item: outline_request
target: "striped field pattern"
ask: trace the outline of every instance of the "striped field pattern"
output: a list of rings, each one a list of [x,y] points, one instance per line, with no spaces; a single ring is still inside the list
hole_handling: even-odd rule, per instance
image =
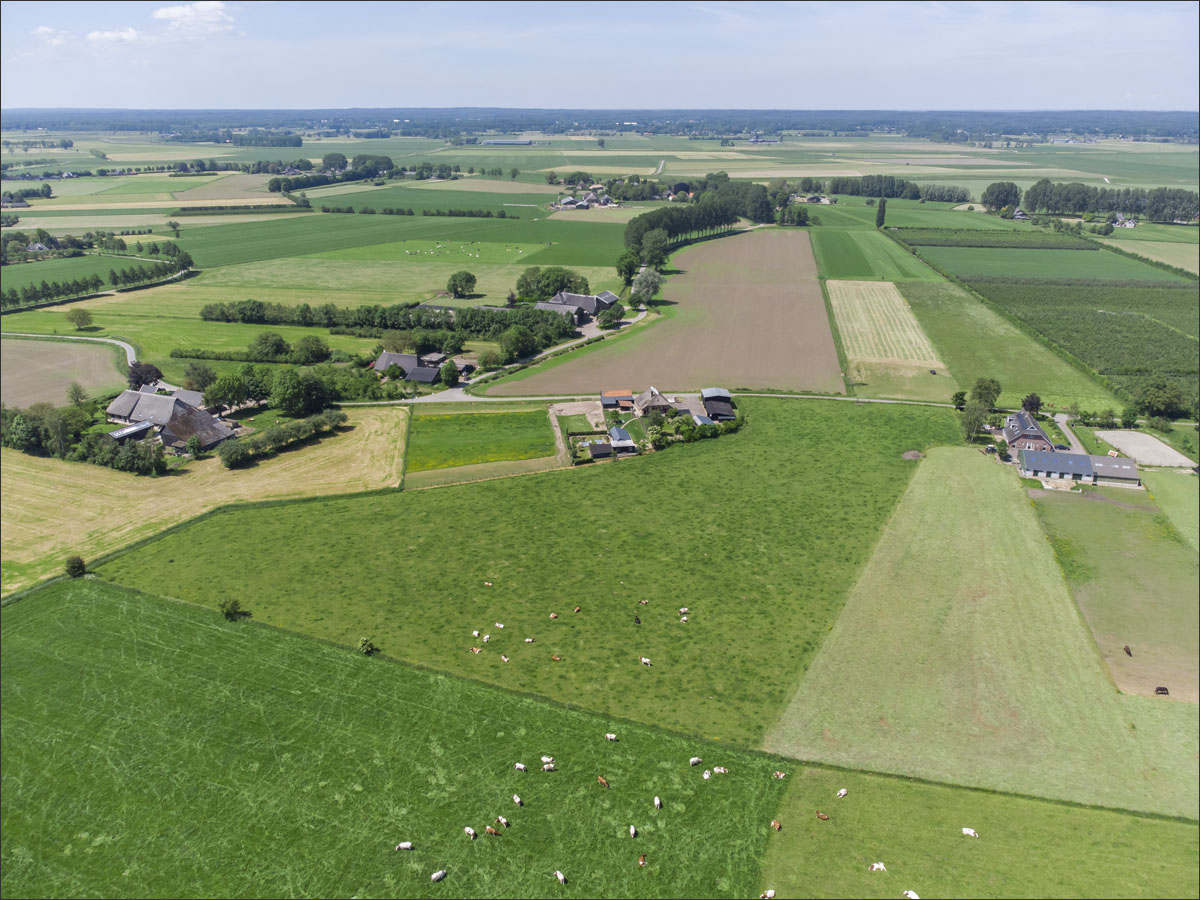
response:
[[[892,282],[842,281],[827,281],[828,291],[847,356],[854,360],[888,362],[907,361],[940,368],[945,367],[908,305]]]

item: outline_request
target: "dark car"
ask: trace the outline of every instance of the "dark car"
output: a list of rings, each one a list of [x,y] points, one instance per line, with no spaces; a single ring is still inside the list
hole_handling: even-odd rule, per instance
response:
[[[1065,451],[1070,450],[1069,446],[1061,444],[1054,445],[1056,450]]]

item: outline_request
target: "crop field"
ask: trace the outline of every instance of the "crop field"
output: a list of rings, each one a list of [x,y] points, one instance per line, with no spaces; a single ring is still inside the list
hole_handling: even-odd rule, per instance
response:
[[[966,282],[1013,277],[1056,280],[1087,279],[1101,281],[1130,281],[1187,283],[1182,277],[1169,272],[1111,252],[1081,252],[1077,250],[1047,249],[1017,249],[962,247],[926,247],[921,249],[922,256]]]
[[[48,402],[56,406],[66,405],[67,390],[74,381],[91,394],[118,391],[125,386],[125,355],[115,347],[80,342],[55,342],[36,340],[9,339],[2,341],[0,395],[5,406],[23,408],[37,402]]]
[[[785,783],[769,777],[784,761],[719,747],[398,665],[158,599],[90,580],[56,585],[3,610],[4,893],[14,896],[124,895],[489,897],[698,896],[745,897],[758,891],[760,864]],[[687,760],[697,753],[731,771],[706,782]],[[499,814],[511,822],[496,838],[483,833]],[[542,753],[556,757],[556,772],[540,772]],[[445,882],[429,883],[435,870],[447,871]],[[414,844],[407,854],[392,849],[406,839]],[[462,831],[470,824],[480,836],[472,842]],[[528,775],[512,769],[518,759],[528,764]],[[554,870],[567,874],[566,887],[557,885]]]
[[[1015,408],[1029,392],[1038,392],[1046,405],[1065,409],[1075,402],[1086,409],[1123,408],[1119,399],[966,291],[954,284],[943,282],[907,282],[897,285],[924,330],[948,366],[952,376],[966,389],[981,377],[996,378],[1003,387],[999,405]]]
[[[958,388],[903,297],[893,284],[885,282],[830,281],[826,284],[839,333],[848,362],[848,377],[853,381],[856,394],[863,396],[920,399],[944,402]]]
[[[1167,685],[1173,698],[1195,704],[1200,701],[1200,564],[1196,551],[1165,519],[1158,506],[1145,493],[1116,488],[1100,488],[1082,493],[1030,489],[1039,518],[1050,539],[1063,572],[1116,685],[1124,692],[1153,697],[1156,686]],[[1131,647],[1131,657],[1122,647]]]
[[[1035,515],[1014,473],[969,448],[933,448],[919,467],[866,568],[782,718],[766,737],[767,750],[811,760],[1083,803],[1196,818],[1200,802],[1200,780],[1195,763],[1200,725],[1196,705],[1115,693]]]
[[[1145,240],[1133,241],[1113,240],[1109,238],[1100,238],[1103,243],[1164,263],[1181,268],[1194,273],[1200,273],[1200,245],[1175,241],[1153,241]]]
[[[768,844],[762,872],[762,886],[776,889],[779,897],[897,897],[912,889],[921,897],[1184,897],[1196,894],[1197,874],[1196,826],[1186,823],[1151,820],[1105,810],[1074,808],[1040,801],[846,771],[807,767],[788,774],[788,789],[775,817],[786,826]],[[973,827],[981,836],[978,841],[963,837],[962,827]],[[869,863],[884,860],[887,872],[868,872]],[[829,821],[817,820],[817,809],[831,816]],[[843,800],[834,799],[842,787],[849,792]]]
[[[1151,496],[1166,515],[1175,529],[1184,537],[1193,550],[1200,551],[1200,479],[1190,473],[1177,472],[1142,471],[1142,479]]]
[[[75,257],[51,259],[35,262],[5,265],[0,283],[5,291],[43,282],[68,282],[96,275],[106,282],[102,290],[111,290],[111,285],[107,282],[108,273],[112,270],[147,264],[143,260],[119,256],[89,255]],[[147,236],[151,241],[155,238]]]
[[[398,407],[348,409],[349,423],[339,433],[261,461],[250,468],[226,471],[215,457],[191,463],[185,469],[153,479],[87,464],[29,456],[8,448],[0,451],[0,536],[2,590],[6,594],[59,572],[67,555],[76,553],[90,560],[211,509],[232,502],[334,494],[399,486],[401,477],[408,410]]]
[[[1149,375],[1167,376],[1181,385],[1187,397],[1194,393],[1200,368],[1200,352],[1197,345],[1196,285],[1184,283],[1155,287],[1147,285],[1096,285],[1060,284],[1049,280],[1018,284],[1002,281],[972,281],[971,286],[984,296],[1118,385],[1134,392]]]
[[[818,227],[812,234],[815,254],[820,268],[821,275],[829,279],[894,281],[905,280],[941,280],[939,275],[885,236],[872,229],[859,231],[837,230],[824,230]]]
[[[613,341],[606,341],[556,365],[529,369],[492,387],[487,394],[505,396],[594,392],[617,385],[655,386],[662,390],[695,389],[717,383],[733,388],[751,387],[807,390],[842,393],[845,389],[806,232],[767,230],[723,237],[684,249],[673,256],[672,265],[682,273],[670,276],[663,289],[669,312],[661,321]]]
[[[106,579],[147,588],[163,566],[172,565],[174,596],[212,606],[225,594],[215,580],[199,576],[214,566],[237,571],[241,594],[257,620],[348,645],[369,633],[388,656],[633,719],[754,746],[783,707],[863,564],[911,469],[902,452],[959,440],[952,412],[930,408],[742,398],[748,422],[741,432],[622,462],[431,490],[246,510],[217,515],[109,562],[101,569]],[[738,503],[723,504],[721,517],[696,516],[694,510],[737,483]],[[394,543],[363,540],[380,530],[404,536]],[[804,479],[787,448],[804,447]],[[467,529],[460,538],[447,541],[445,528],[454,523]],[[581,546],[581,527],[603,552]],[[849,466],[843,449],[849,442],[860,448]],[[492,635],[486,646],[471,634],[477,628]],[[690,623],[680,624],[678,608],[690,608]]]
[[[555,452],[555,441],[545,409],[525,412],[487,413],[462,413],[434,415],[414,414],[410,429],[406,473],[507,460],[521,460],[552,456]]]
[[[116,183],[97,192],[96,196],[104,195],[105,197],[143,194],[164,195],[170,199],[176,194],[197,188],[209,186],[215,179],[206,177],[192,178],[177,178],[146,176],[136,176],[129,178],[105,179]]]
[[[1030,249],[1064,249],[1097,250],[1095,243],[1080,237],[1063,233],[1025,230],[1002,231],[998,230],[978,230],[927,228],[900,228],[895,231],[896,236],[913,246],[931,246]]]

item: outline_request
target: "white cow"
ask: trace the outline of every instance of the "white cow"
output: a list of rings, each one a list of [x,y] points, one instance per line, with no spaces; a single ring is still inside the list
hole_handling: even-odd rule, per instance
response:
[[[760,894],[760,900],[773,900],[776,893],[774,889],[769,889]]]
[[[398,851],[407,851],[413,849],[413,844],[409,841],[405,841],[397,844],[395,850]]]
[[[542,770],[545,772],[550,772],[555,771],[555,765],[552,763],[548,763],[542,766]]]
[[[505,627],[503,623],[495,622],[497,623],[494,623],[495,627],[499,629],[503,629]]]
[[[523,806],[523,803],[521,799],[518,795],[514,794],[512,797],[514,803],[519,806]]]
[[[518,762],[513,764],[514,769],[518,771],[525,772],[527,767],[522,763]]]
[[[965,826],[962,830],[962,834],[969,837],[978,838],[979,834],[973,829]]]
[[[704,780],[708,780],[711,778],[712,772],[708,770],[705,770],[702,776]]]
[[[662,803],[661,799],[656,795],[653,802],[656,809],[662,809]]]
[[[476,832],[469,826],[463,828],[465,834],[472,840],[476,839]]]
[[[485,643],[489,642],[490,640],[490,634],[485,634],[482,639]]]
[[[884,863],[880,862],[874,862],[869,867],[869,871],[887,871]]]
[[[524,639],[524,642],[532,644],[533,642],[534,644],[535,639],[531,637],[527,637],[529,638]]]
[[[630,824],[629,831],[631,837],[636,838],[638,833],[636,827]]]
[[[903,896],[909,900],[920,900],[919,896],[914,891],[908,890],[903,891]]]
[[[714,774],[727,774],[729,770],[725,767],[718,766],[713,769]]]
[[[605,739],[609,741],[613,742],[617,741],[617,737],[615,733],[605,733]]]
[[[642,665],[647,666],[651,666],[651,659],[644,657],[640,657],[640,661]]]
[[[567,880],[564,874],[560,871],[556,870],[554,874],[560,884],[566,884]]]
[[[479,630],[473,630],[472,632],[472,636],[476,638],[480,636],[480,634]]]
[[[447,873],[446,870],[438,870],[431,875],[431,882],[439,882],[445,878]]]
[[[553,763],[555,759],[551,756],[543,755],[540,760],[544,763]]]
[[[838,791],[836,795],[838,799],[844,798],[848,793],[847,789],[843,788]]]
[[[699,765],[702,761],[702,757],[693,757],[689,759],[689,765],[693,767]]]

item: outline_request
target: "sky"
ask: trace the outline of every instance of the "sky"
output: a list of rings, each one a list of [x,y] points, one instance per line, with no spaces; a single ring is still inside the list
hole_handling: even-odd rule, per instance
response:
[[[1200,5],[1195,2],[725,2],[423,2],[415,3],[311,2],[59,2],[12,0],[0,4],[0,107],[206,108],[489,107],[701,109],[1087,109],[1196,110],[1200,93]]]

